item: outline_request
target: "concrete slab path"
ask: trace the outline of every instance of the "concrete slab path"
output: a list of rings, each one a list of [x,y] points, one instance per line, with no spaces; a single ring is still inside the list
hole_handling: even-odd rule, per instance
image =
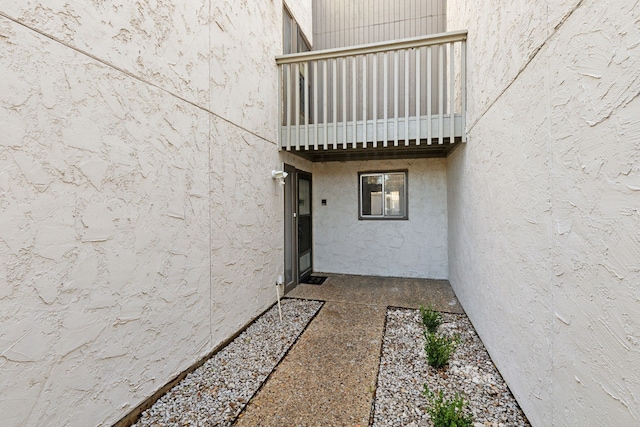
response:
[[[373,393],[375,389],[386,310],[381,307],[333,302],[327,302],[257,395],[252,399],[236,426],[345,426],[368,425]]]
[[[340,275],[331,274],[323,285],[299,285],[288,293],[287,297],[327,301],[324,306],[237,420],[235,426],[367,426],[369,422],[377,376],[387,306],[414,308],[431,303],[437,310],[459,313],[463,312],[448,282],[443,280],[429,280]]]

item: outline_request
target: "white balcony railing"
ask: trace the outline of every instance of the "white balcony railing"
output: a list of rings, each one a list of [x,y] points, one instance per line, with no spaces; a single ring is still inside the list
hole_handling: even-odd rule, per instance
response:
[[[388,147],[402,147],[424,145],[447,145],[465,141],[465,84],[466,30],[390,42],[280,56],[276,58],[280,73],[280,150],[307,151]]]

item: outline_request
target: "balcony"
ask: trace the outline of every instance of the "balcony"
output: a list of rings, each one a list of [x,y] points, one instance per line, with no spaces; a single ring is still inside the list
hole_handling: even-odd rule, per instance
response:
[[[315,161],[432,157],[444,157],[458,144],[466,141],[465,129],[466,31],[457,31],[415,38],[343,48],[284,55],[275,58],[279,68],[280,118],[279,149]]]

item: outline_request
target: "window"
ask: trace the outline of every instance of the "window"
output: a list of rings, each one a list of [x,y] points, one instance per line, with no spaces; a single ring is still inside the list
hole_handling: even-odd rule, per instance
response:
[[[296,21],[286,7],[283,7],[283,53],[286,54],[306,52],[310,51],[310,47]]]
[[[373,172],[359,173],[359,219],[408,219],[407,210],[407,171],[394,171],[392,172]]]
[[[283,7],[283,53],[286,54],[306,52],[310,51],[310,45],[306,40],[298,24],[286,7]],[[313,103],[305,99],[305,85],[309,86],[307,91],[310,99],[312,94],[309,76],[311,70],[309,70],[306,63],[299,64],[298,84],[299,88],[299,103],[300,121],[304,124],[306,107],[309,106],[308,118],[311,122],[313,114],[311,107]],[[295,91],[295,77],[291,77],[294,81],[290,83],[290,89]],[[286,106],[285,104],[283,118],[287,118]],[[290,117],[290,123],[295,122],[295,117]],[[291,116],[295,115],[292,110]]]
[[[293,40],[292,35],[296,26],[295,22],[287,10],[283,9],[283,54],[289,54],[294,52],[293,45]]]

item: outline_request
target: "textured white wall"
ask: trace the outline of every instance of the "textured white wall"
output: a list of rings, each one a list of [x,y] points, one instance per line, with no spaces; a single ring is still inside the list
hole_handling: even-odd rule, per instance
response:
[[[492,356],[533,425],[638,425],[640,415],[640,190],[640,6],[620,0],[606,3],[588,0],[506,4],[487,0],[473,3],[452,0],[448,1],[448,29],[469,29],[468,66],[469,142],[448,157],[449,260],[450,282]]]
[[[273,282],[282,265],[282,189],[270,176],[270,170],[282,163],[276,149],[277,83],[274,57],[281,52],[281,2],[169,1],[71,3],[40,0],[32,3],[4,2],[0,5],[0,273],[0,410],[3,426],[110,425],[171,379],[204,355],[275,300]]]
[[[313,168],[313,219],[314,271],[349,274],[446,279],[448,275],[447,252],[447,230],[446,159],[403,160],[316,163]],[[408,169],[408,220],[396,220],[366,221],[358,220],[358,172],[395,170]],[[322,198],[327,200],[327,206],[320,205]]]

